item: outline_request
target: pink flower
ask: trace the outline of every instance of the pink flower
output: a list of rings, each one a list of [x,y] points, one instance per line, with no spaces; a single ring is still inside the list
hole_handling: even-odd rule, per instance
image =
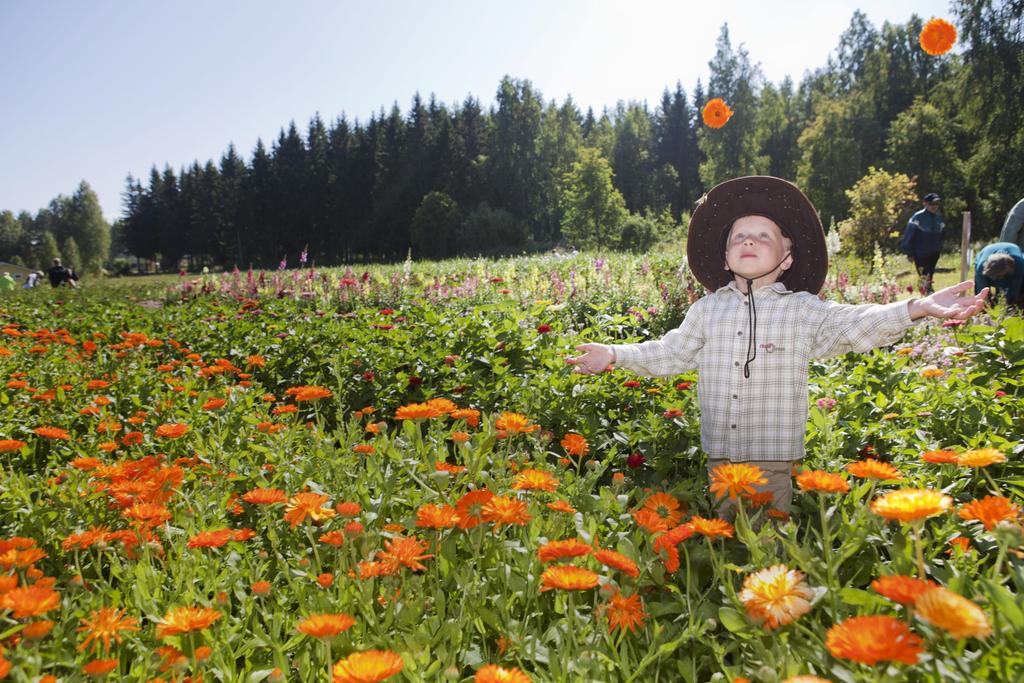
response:
[[[829,411],[833,409],[837,404],[836,400],[832,398],[824,397],[826,398],[819,398],[816,403],[819,408],[823,410]]]

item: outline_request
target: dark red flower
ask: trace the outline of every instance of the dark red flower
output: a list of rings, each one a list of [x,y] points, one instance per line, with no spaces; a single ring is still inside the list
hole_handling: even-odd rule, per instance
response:
[[[536,329],[538,333],[543,334],[551,332],[551,326],[545,323],[538,325]]]
[[[634,452],[628,456],[627,460],[627,464],[629,468],[635,469],[640,467],[644,465],[646,458],[642,454],[638,452]]]
[[[421,377],[413,375],[408,378],[408,385],[411,387],[416,387],[421,385],[423,381]]]

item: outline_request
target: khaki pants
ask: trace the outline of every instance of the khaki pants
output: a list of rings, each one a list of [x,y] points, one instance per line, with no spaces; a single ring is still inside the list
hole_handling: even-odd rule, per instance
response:
[[[773,496],[771,507],[788,514],[790,512],[793,490],[793,467],[798,464],[800,460],[790,461],[746,461],[742,463],[759,467],[764,473],[767,484],[756,487],[759,492],[771,492]],[[736,500],[727,496],[717,502],[717,508],[720,516],[726,519],[732,519],[735,514]],[[708,471],[710,479],[711,470],[721,465],[728,464],[734,462],[727,459],[708,459]]]

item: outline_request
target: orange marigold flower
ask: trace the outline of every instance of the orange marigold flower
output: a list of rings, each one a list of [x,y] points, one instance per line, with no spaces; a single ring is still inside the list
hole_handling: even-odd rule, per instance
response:
[[[526,525],[533,518],[528,513],[526,503],[514,498],[494,496],[482,505],[481,516],[484,521],[493,523],[496,529],[504,525]]]
[[[44,438],[55,440],[70,440],[70,434],[65,430],[60,428],[49,426],[41,426],[32,430],[35,434]]]
[[[435,471],[442,471],[447,472],[451,475],[456,475],[466,471],[466,466],[451,464],[444,461],[437,461],[435,464]]]
[[[427,401],[427,404],[433,407],[443,414],[450,414],[456,410],[457,410],[457,406],[450,400],[445,398],[435,398]]]
[[[10,452],[18,450],[25,447],[28,443],[15,439],[5,439],[0,441],[0,452]]]
[[[655,540],[653,546],[656,551],[676,546],[694,535],[695,531],[693,524],[687,523],[677,526],[659,535]]]
[[[266,364],[265,358],[260,355],[249,355],[246,359],[246,365],[250,366],[259,367],[264,367]]]
[[[669,527],[667,520],[651,510],[642,507],[641,509],[635,510],[631,513],[637,524],[651,533],[657,533],[667,531]]]
[[[885,480],[902,480],[903,476],[901,472],[891,465],[873,458],[863,460],[847,464],[846,469],[850,474],[859,478]]]
[[[84,471],[92,470],[103,464],[101,459],[93,457],[80,457],[72,460],[69,464],[72,468]]]
[[[567,540],[561,540],[551,541],[542,545],[537,552],[538,558],[543,564],[551,561],[588,555],[593,551],[589,545],[576,539],[569,539]]]
[[[99,677],[104,676],[108,674],[118,667],[120,659],[114,658],[102,660],[95,660],[87,663],[80,669],[83,673],[90,676]]]
[[[254,594],[259,595],[265,595],[269,594],[272,588],[272,584],[267,581],[257,581],[252,584],[251,589]]]
[[[701,534],[711,540],[718,538],[732,538],[734,533],[733,526],[728,522],[719,518],[710,519],[694,516],[689,522],[693,527],[694,532]]]
[[[321,542],[335,547],[339,547],[343,545],[345,541],[345,536],[341,531],[333,530],[320,535],[318,539]]]
[[[298,409],[296,405],[283,405],[275,407],[271,410],[271,414],[277,416],[277,415],[297,413]]]
[[[958,456],[956,462],[963,466],[976,468],[985,467],[992,464],[1007,462],[1004,454],[998,450],[993,448],[984,448],[965,451]]]
[[[704,122],[708,127],[716,129],[723,127],[734,113],[722,98],[713,98],[706,103],[702,111],[702,118]]]
[[[182,423],[169,423],[158,426],[155,432],[155,435],[160,438],[165,438],[172,439],[181,437],[189,430],[189,426]]]
[[[874,499],[869,506],[873,512],[887,519],[905,522],[915,522],[947,511],[952,504],[952,498],[935,490],[906,488],[893,491]]]
[[[951,547],[947,550],[947,554],[953,555],[958,548],[960,553],[968,553],[971,549],[971,540],[965,537],[957,537],[952,539],[948,542]]]
[[[241,499],[249,504],[268,505],[287,502],[288,498],[287,494],[283,491],[275,488],[257,488],[249,491],[242,495]]]
[[[941,378],[946,375],[946,370],[932,366],[930,366],[923,369],[920,374],[923,379],[936,379]]]
[[[370,650],[352,654],[336,663],[333,669],[333,683],[375,683],[386,679],[400,672],[404,667],[403,661],[398,654],[390,651]]]
[[[589,451],[589,445],[586,440],[582,435],[575,433],[568,433],[561,439],[560,443],[567,454],[581,457],[587,455]]]
[[[951,50],[957,39],[957,32],[955,27],[945,19],[935,18],[926,23],[919,36],[919,42],[922,48],[927,54],[935,56],[941,55]]]
[[[489,664],[478,669],[473,679],[474,683],[530,683],[532,679],[518,668],[504,668],[493,664]]]
[[[991,495],[982,499],[973,501],[961,507],[958,515],[963,519],[969,521],[978,521],[982,523],[985,529],[990,531],[1000,522],[1006,520],[1015,520],[1020,513],[1020,508],[1005,497]]]
[[[558,479],[549,473],[534,469],[525,469],[518,473],[511,488],[515,490],[537,490],[549,492],[556,490],[559,484]]]
[[[372,454],[376,452],[376,448],[372,445],[368,444],[357,444],[353,446],[353,452],[361,454]]]
[[[315,522],[335,516],[335,509],[322,507],[330,500],[327,495],[310,492],[304,492],[292,496],[287,505],[285,514],[283,518],[290,523],[291,528],[295,528],[308,517]]]
[[[467,442],[471,439],[471,435],[466,432],[460,431],[453,431],[450,436],[451,440],[457,443],[463,443]]]
[[[124,517],[138,522],[145,526],[152,527],[157,526],[171,519],[173,514],[163,505],[150,503],[141,503],[137,502],[122,513]]]
[[[503,412],[499,418],[495,421],[495,428],[510,433],[532,433],[540,429],[539,425],[531,424],[529,418],[521,414],[510,412]]]
[[[0,609],[12,610],[11,616],[16,619],[20,619],[37,616],[59,607],[60,601],[60,595],[50,587],[37,582],[36,584],[14,588],[0,596]]]
[[[296,628],[299,632],[309,636],[321,639],[330,639],[349,629],[355,624],[355,620],[352,616],[342,613],[334,613],[332,614],[313,614],[299,621]]]
[[[187,547],[191,549],[198,548],[218,548],[235,539],[235,533],[233,529],[226,529],[211,530],[202,532],[191,537],[187,543]]]
[[[361,512],[361,505],[356,502],[342,502],[337,504],[335,508],[338,514],[344,517],[353,517],[359,515]]]
[[[615,593],[602,607],[608,622],[609,634],[616,629],[635,632],[638,627],[643,627],[646,617],[644,606],[639,594],[624,596],[620,593]]]
[[[669,527],[677,525],[682,518],[683,514],[680,503],[676,498],[666,493],[661,492],[653,494],[646,499],[642,507],[653,512],[663,519]]]
[[[943,587],[938,587],[925,591],[915,602],[916,614],[927,622],[944,630],[956,638],[986,638],[992,631],[984,611],[974,602]]]
[[[939,464],[952,463],[957,462],[958,454],[953,451],[947,450],[932,450],[921,453],[921,459],[926,462]]]
[[[202,404],[202,409],[207,411],[219,409],[226,405],[227,400],[219,398],[210,398]]]
[[[399,567],[393,563],[382,561],[364,561],[358,563],[358,575],[360,579],[364,579],[373,578],[379,576],[392,576],[398,572]]]
[[[450,505],[425,504],[417,510],[417,516],[416,527],[439,529],[455,527],[459,521],[459,514],[457,509]]]
[[[96,651],[101,648],[104,653],[109,652],[110,646],[112,640],[119,645],[122,641],[122,632],[138,631],[138,620],[128,616],[122,610],[111,607],[104,607],[97,610],[92,610],[87,618],[80,619],[81,626],[76,631],[86,633],[85,639],[77,648],[84,651],[92,645]]]
[[[137,445],[142,443],[144,439],[144,433],[137,431],[130,431],[125,433],[121,440],[124,445]]]
[[[157,636],[161,638],[206,629],[221,617],[222,613],[212,608],[194,607],[179,607],[170,611],[157,625]]]
[[[402,420],[416,420],[431,419],[439,417],[444,414],[436,407],[427,403],[412,403],[398,408],[395,415],[395,419]]]
[[[22,635],[29,639],[35,640],[39,640],[45,637],[53,628],[56,624],[52,621],[48,620],[39,620],[26,625],[22,631]]]
[[[294,398],[296,402],[305,402],[329,397],[333,395],[331,391],[323,387],[312,385],[306,386],[298,387],[298,391],[294,392]]]
[[[555,501],[547,503],[546,507],[552,511],[572,514],[576,512],[576,509],[566,501],[560,499]]]
[[[608,549],[602,549],[594,551],[594,558],[603,565],[621,571],[631,577],[635,578],[639,576],[640,572],[637,565],[632,559],[621,553]]]
[[[727,494],[730,498],[735,499],[743,495],[749,495],[755,493],[754,486],[767,484],[763,470],[757,466],[741,463],[728,463],[714,468],[711,473],[711,481],[710,490],[719,499],[723,499]]]
[[[474,490],[463,495],[456,503],[456,508],[460,517],[459,527],[463,529],[473,528],[487,520],[484,519],[484,506],[495,496],[492,492],[486,489]]]
[[[830,628],[826,637],[826,646],[831,655],[840,659],[851,660],[873,666],[882,661],[897,661],[907,664],[915,664],[924,649],[921,638],[912,632],[904,621],[890,616],[878,615],[853,617]]]
[[[588,569],[567,565],[552,565],[545,569],[541,577],[542,586],[540,592],[556,589],[565,590],[586,590],[596,587],[599,581],[599,575]]]
[[[745,580],[739,598],[751,618],[761,623],[768,629],[774,629],[792,622],[810,611],[814,592],[804,580],[804,574],[798,570],[790,569],[783,563],[751,573]]]
[[[886,575],[872,581],[871,585],[874,590],[888,599],[903,605],[913,605],[920,595],[931,588],[938,586],[935,582],[928,580],[923,580],[913,577],[898,575]]]
[[[461,419],[464,420],[469,427],[475,427],[479,425],[480,411],[469,408],[460,408],[450,413],[450,417],[455,420]]]
[[[823,493],[844,493],[849,491],[849,486],[845,479],[840,475],[819,470],[806,470],[796,474],[796,481],[799,487],[803,491],[815,491]]]
[[[413,571],[424,571],[427,567],[418,561],[435,557],[431,554],[424,554],[429,547],[428,543],[414,537],[398,537],[385,542],[385,549],[377,553],[378,558],[395,566],[404,566]]]

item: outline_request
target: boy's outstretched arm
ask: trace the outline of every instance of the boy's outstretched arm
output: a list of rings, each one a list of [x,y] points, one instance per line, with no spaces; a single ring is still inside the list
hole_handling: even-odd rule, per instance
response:
[[[603,345],[587,343],[576,346],[576,350],[583,353],[579,356],[565,358],[567,364],[575,365],[574,371],[581,374],[596,374],[605,370],[615,359],[614,351]]]
[[[928,316],[939,318],[952,318],[964,320],[983,310],[989,289],[984,289],[977,295],[960,296],[974,287],[973,281],[964,281],[958,284],[938,291],[924,298],[913,300],[909,303],[908,311],[912,320]]]

